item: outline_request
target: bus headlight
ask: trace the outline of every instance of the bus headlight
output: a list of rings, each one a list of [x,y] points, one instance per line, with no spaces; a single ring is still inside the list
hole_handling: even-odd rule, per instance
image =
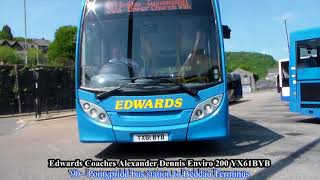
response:
[[[97,105],[83,100],[80,100],[80,103],[82,108],[87,115],[96,121],[102,123],[111,125],[111,121],[108,116],[104,109]]]
[[[192,121],[196,121],[207,117],[214,113],[218,108],[221,103],[223,96],[223,94],[216,96],[206,100],[198,105],[195,109],[192,115],[191,120]]]
[[[90,108],[90,104],[86,103],[85,102],[83,106],[84,110],[89,110]]]
[[[195,111],[197,112],[195,113],[197,118],[200,119],[203,117],[204,113],[203,114],[202,110],[198,109],[200,110]]]
[[[211,105],[210,104],[206,104],[208,105],[205,105],[204,110],[205,108],[206,113],[210,114],[211,112],[212,114],[213,109]]]
[[[96,109],[91,109],[90,112],[91,117],[93,118],[97,117],[98,113]]]
[[[107,115],[103,113],[99,114],[99,120],[100,122],[105,123],[107,120]]]
[[[212,102],[215,106],[219,105],[220,101],[218,98],[214,98],[213,97]]]

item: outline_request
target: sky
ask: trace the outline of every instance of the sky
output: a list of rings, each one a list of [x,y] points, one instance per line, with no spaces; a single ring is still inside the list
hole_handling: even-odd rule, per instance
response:
[[[279,59],[288,57],[288,53],[285,30],[284,26],[283,19],[288,19],[288,32],[301,29],[320,26],[320,12],[318,9],[320,6],[320,0],[220,0],[220,8],[222,21],[224,25],[229,25],[232,30],[231,40],[225,40],[225,45],[226,51],[247,51],[258,52],[272,55],[275,59]],[[28,37],[33,38],[45,38],[53,41],[55,31],[61,26],[68,25],[78,25],[80,14],[82,0],[27,0],[27,27]],[[5,25],[9,25],[14,36],[24,36],[24,25],[23,0],[0,0],[0,28]]]

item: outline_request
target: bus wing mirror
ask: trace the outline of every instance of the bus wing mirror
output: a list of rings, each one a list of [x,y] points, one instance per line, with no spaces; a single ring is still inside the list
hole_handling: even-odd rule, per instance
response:
[[[223,25],[223,35],[224,39],[230,39],[231,37],[231,28],[230,30],[229,26],[225,25]]]

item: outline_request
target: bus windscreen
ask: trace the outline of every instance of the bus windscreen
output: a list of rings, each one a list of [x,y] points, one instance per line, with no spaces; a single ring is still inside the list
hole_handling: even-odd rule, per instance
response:
[[[222,69],[219,48],[219,38],[218,29],[211,0],[202,0],[201,2],[194,0],[183,1],[173,0],[162,0],[158,1],[152,0],[138,0],[133,2],[121,0],[120,1],[96,0],[94,5],[87,4],[82,27],[81,74],[81,86],[85,88],[96,89],[115,88],[113,87],[132,85],[133,81],[132,79],[153,77],[155,79],[164,77],[173,79],[189,87],[198,88],[214,85],[222,82]],[[177,85],[163,80],[156,86],[162,89],[169,89]],[[144,11],[140,12],[123,13],[132,7],[134,11]],[[109,4],[109,10],[104,7]],[[157,89],[153,85],[151,90]],[[162,11],[158,9],[167,9]]]

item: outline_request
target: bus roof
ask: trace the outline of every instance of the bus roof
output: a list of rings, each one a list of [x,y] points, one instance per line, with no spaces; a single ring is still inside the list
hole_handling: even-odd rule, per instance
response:
[[[289,60],[289,58],[282,58],[284,59],[279,59],[278,62],[288,62]]]
[[[313,27],[315,28],[311,28],[295,31],[290,34],[291,40],[292,41],[300,41],[310,39],[319,38],[320,36],[320,27]]]

